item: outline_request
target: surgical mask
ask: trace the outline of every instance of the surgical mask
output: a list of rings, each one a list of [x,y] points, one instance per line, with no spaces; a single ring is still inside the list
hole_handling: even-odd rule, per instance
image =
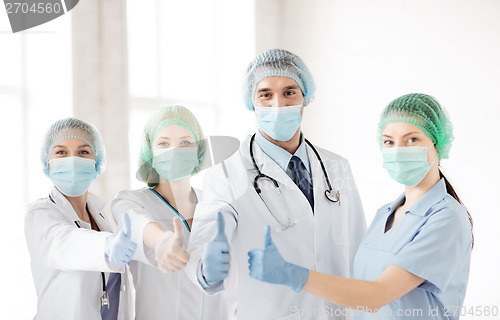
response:
[[[301,116],[300,112],[302,105],[295,105],[297,106],[277,107],[255,107],[255,111],[257,115],[259,128],[262,130],[274,140],[283,141],[287,141],[291,139],[299,127],[301,122]]]
[[[438,155],[430,166],[427,160],[427,146],[415,146],[413,147],[400,147],[384,148],[382,149],[383,157],[383,166],[388,172],[391,177],[398,182],[404,185],[413,187],[422,181],[438,157]]]
[[[179,181],[190,175],[196,166],[200,164],[197,155],[197,147],[185,147],[177,148],[173,148],[163,149],[153,149],[153,167],[158,173],[162,177],[169,181]]]
[[[49,160],[50,169],[49,173],[49,177],[56,187],[66,196],[75,197],[82,195],[88,190],[93,180],[97,177],[96,162],[94,159],[90,159],[73,156],[71,157],[60,158]]]

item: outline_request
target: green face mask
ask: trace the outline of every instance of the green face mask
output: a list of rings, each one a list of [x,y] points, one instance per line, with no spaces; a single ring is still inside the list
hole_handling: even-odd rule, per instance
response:
[[[383,166],[388,172],[391,177],[398,182],[404,185],[413,187],[422,181],[438,157],[436,157],[430,166],[427,160],[427,146],[416,146],[414,147],[400,147],[384,148],[382,149],[383,157]]]
[[[153,149],[153,161],[152,165],[159,175],[169,181],[179,181],[188,176],[190,176],[193,170],[199,163],[197,156],[197,147],[183,147],[181,148]]]

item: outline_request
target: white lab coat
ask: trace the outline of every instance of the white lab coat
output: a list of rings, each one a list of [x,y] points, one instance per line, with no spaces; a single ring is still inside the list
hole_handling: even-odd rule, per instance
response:
[[[191,258],[186,269],[194,283],[198,283],[196,270],[206,244],[213,237],[215,228],[215,218],[218,211],[223,212],[225,219],[225,231],[230,243],[232,259],[230,273],[237,273],[237,302],[238,319],[346,319],[342,315],[346,310],[304,291],[297,293],[285,286],[270,284],[253,279],[249,275],[248,262],[248,252],[252,249],[262,249],[264,245],[264,227],[270,224],[273,239],[285,260],[322,273],[345,277],[351,277],[353,260],[359,244],[366,230],[366,225],[360,198],[347,160],[340,156],[316,147],[322,159],[334,190],[340,190],[340,204],[328,201],[324,194],[327,187],[319,162],[309,145],[307,151],[311,166],[314,194],[314,214],[306,198],[285,172],[254,143],[253,148],[256,162],[262,172],[277,180],[292,221],[297,221],[296,226],[280,232],[274,231],[282,227],[270,213],[253,188],[253,182],[257,173],[252,163],[249,152],[250,137],[248,137],[235,154],[221,164],[210,169],[205,175],[203,199],[196,208],[189,248]],[[259,185],[270,206],[277,208],[283,208],[279,194],[269,182],[262,178]],[[223,285],[205,290],[207,294],[215,294],[232,285],[224,281]],[[286,222],[286,214],[277,209],[274,214],[282,220]]]
[[[131,271],[136,292],[135,310],[137,319],[155,320],[160,319],[171,319],[175,320],[182,319],[190,320],[205,319],[224,320],[233,318],[235,301],[229,302],[224,294],[215,296],[207,296],[195,285],[189,279],[184,269],[172,274],[165,274],[157,268],[154,252],[143,244],[143,235],[144,227],[150,222],[154,221],[160,224],[164,230],[174,232],[173,219],[177,215],[173,208],[162,200],[149,188],[130,191],[126,190],[119,192],[113,201],[111,208],[114,219],[119,222],[124,213],[128,212],[131,219],[132,233],[131,237],[138,245],[136,252],[130,264]],[[187,228],[183,228],[183,244],[186,249],[190,233]],[[197,197],[201,195],[200,190],[195,190]]]
[[[103,292],[102,277],[101,272],[117,272],[122,273],[122,278],[118,319],[128,320],[133,318],[133,306],[131,292],[131,284],[125,268],[112,265],[106,261],[104,250],[105,240],[110,234],[111,228],[103,211],[105,202],[92,194],[88,194],[87,203],[89,211],[102,232],[91,230],[90,224],[81,221],[67,199],[54,186],[49,197],[40,199],[30,204],[25,219],[25,235],[31,259],[31,265],[32,273],[38,298],[36,320],[72,319],[77,320],[93,320],[101,319],[100,309]],[[77,228],[76,222],[82,227]]]

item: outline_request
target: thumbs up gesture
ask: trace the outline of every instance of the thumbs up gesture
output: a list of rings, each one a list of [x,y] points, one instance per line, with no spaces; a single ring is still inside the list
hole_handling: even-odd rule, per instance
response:
[[[249,251],[249,264],[250,276],[258,280],[270,283],[287,285],[288,287],[297,292],[301,291],[308,279],[309,271],[304,268],[288,262],[284,260],[272,239],[270,227],[266,225],[264,233],[264,249],[256,249]]]
[[[115,233],[107,237],[105,243],[105,257],[113,264],[119,266],[124,266],[129,263],[137,247],[136,243],[131,240],[131,221],[128,213],[125,213],[123,217],[123,222],[122,227],[118,233]]]
[[[216,225],[216,231],[211,241],[207,243],[202,259],[202,274],[209,285],[221,282],[228,276],[229,271],[230,253],[229,255],[230,247],[224,230],[225,228],[225,222],[224,217],[220,211],[217,216]]]
[[[176,272],[184,268],[189,259],[189,254],[182,248],[183,242],[182,230],[184,227],[179,217],[175,217],[173,220],[174,228],[174,232],[166,230],[156,243],[155,250],[155,256],[158,266],[163,272],[168,273]]]

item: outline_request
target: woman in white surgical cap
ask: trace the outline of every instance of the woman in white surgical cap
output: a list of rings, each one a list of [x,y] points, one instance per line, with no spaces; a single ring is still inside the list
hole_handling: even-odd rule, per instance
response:
[[[405,191],[397,198],[379,209],[361,243],[355,258],[353,269],[354,280],[323,274],[286,262],[282,257],[272,239],[268,228],[265,232],[264,249],[249,251],[250,276],[261,281],[284,284],[296,291],[305,291],[342,306],[354,309],[354,320],[383,319],[425,319],[454,320],[459,319],[467,287],[473,242],[471,217],[450,183],[440,170],[440,160],[448,158],[450,147],[453,140],[452,125],[445,111],[433,97],[419,93],[411,93],[393,100],[382,113],[379,124],[378,141],[382,151],[383,166],[394,180],[402,185]]]
[[[116,221],[121,221],[125,213],[129,213],[132,223],[132,239],[139,245],[130,265],[136,291],[135,311],[137,319],[232,319],[223,295],[210,296],[205,294],[192,283],[183,269],[189,258],[189,254],[185,251],[191,230],[196,205],[202,193],[192,188],[190,182],[190,177],[199,171],[206,155],[206,142],[201,128],[196,118],[187,108],[180,106],[169,106],[158,109],[145,124],[142,146],[139,159],[138,178],[148,186],[138,190],[125,190],[118,193],[112,204],[112,214]]]
[[[41,159],[45,173],[51,180],[54,185],[48,196],[31,203],[25,218],[25,235],[31,258],[32,273],[38,298],[36,319],[44,320],[61,319],[93,320],[102,319],[132,319],[130,288],[127,280],[125,269],[136,249],[136,244],[131,240],[130,219],[125,218],[119,232],[113,233],[112,228],[103,210],[105,205],[103,200],[88,192],[91,183],[103,171],[106,157],[101,137],[96,128],[90,124],[75,118],[67,118],[55,122],[48,130],[41,151]]]

